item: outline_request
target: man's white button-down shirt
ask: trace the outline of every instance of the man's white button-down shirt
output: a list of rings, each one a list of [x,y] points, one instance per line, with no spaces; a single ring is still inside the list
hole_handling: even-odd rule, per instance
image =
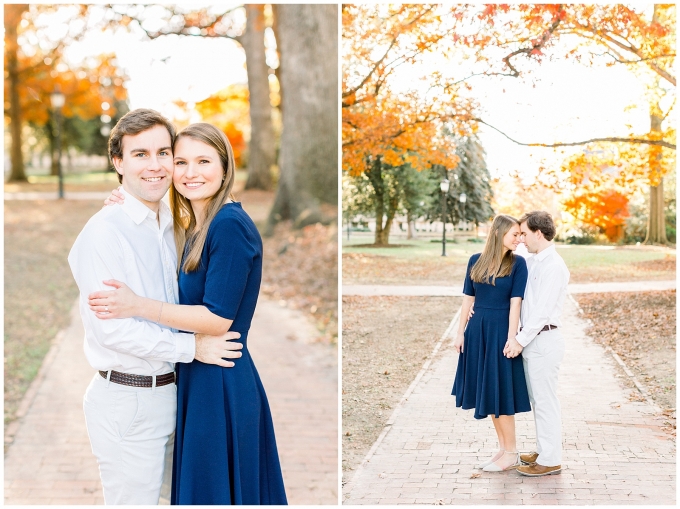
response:
[[[87,305],[88,295],[94,291],[115,289],[103,284],[104,280],[115,279],[125,283],[138,295],[170,303],[178,303],[178,292],[176,274],[177,260],[171,212],[166,204],[161,201],[159,209],[160,226],[156,213],[124,190],[125,200],[123,204],[105,207],[90,219],[76,240],[68,258],[71,269],[80,291],[80,312],[85,330],[84,350],[87,360],[97,370],[111,370],[140,375],[159,375],[173,371],[173,362],[191,362],[195,354],[195,339],[193,334],[180,333],[152,322],[136,318],[99,320]]]
[[[567,290],[570,274],[563,260],[556,251],[555,246],[552,245],[539,253],[527,258],[528,278],[524,298],[522,302],[521,313],[522,329],[515,338],[525,348],[546,325],[554,325],[559,327],[563,324],[560,319]]]

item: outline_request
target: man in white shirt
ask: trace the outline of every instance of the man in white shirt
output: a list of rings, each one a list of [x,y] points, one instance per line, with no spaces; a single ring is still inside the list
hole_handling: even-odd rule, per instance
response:
[[[535,420],[537,448],[535,453],[520,455],[524,465],[517,468],[518,473],[529,476],[539,476],[559,473],[561,469],[562,454],[561,409],[557,394],[559,367],[564,355],[565,345],[560,329],[562,325],[560,318],[567,292],[567,287],[570,275],[565,263],[556,251],[552,241],[556,232],[552,217],[547,212],[535,211],[524,215],[520,220],[520,228],[527,250],[534,255],[527,260],[528,278],[521,311],[522,328],[515,338],[508,341],[504,351],[509,358],[522,354],[526,379]]]
[[[85,330],[84,349],[87,360],[97,372],[84,395],[84,409],[91,445],[99,465],[106,504],[158,504],[162,481],[166,445],[175,428],[176,404],[176,389],[173,363],[198,361],[229,367],[235,365],[229,360],[240,357],[241,344],[232,340],[241,337],[236,331],[217,337],[179,332],[157,324],[136,318],[101,320],[88,308],[88,294],[100,290],[111,290],[102,281],[114,279],[124,282],[138,295],[170,303],[178,303],[177,260],[172,217],[168,206],[160,201],[171,185],[173,169],[172,142],[176,132],[169,121],[153,110],[139,109],[126,114],[113,129],[109,141],[109,155],[118,173],[126,199],[122,205],[106,207],[93,216],[80,233],[68,257],[69,263],[80,292],[80,312]]]

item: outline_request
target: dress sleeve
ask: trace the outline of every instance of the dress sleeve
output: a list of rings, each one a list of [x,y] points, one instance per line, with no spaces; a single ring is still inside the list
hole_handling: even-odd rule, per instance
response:
[[[207,239],[208,259],[203,304],[213,313],[226,319],[234,320],[242,300],[254,259],[258,253],[251,234],[240,218],[230,215],[223,217],[216,217],[210,227],[211,231]]]
[[[528,275],[528,271],[525,259],[520,256],[515,256],[515,265],[513,275],[511,294],[511,298],[517,297],[524,298]]]
[[[471,279],[471,270],[478,258],[478,256],[473,255],[469,260],[466,272],[466,275],[464,283],[463,294],[470,296],[475,296],[475,291],[473,283]]]

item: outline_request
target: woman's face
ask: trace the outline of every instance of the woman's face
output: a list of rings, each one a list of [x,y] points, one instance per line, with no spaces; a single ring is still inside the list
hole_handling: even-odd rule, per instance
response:
[[[224,173],[218,152],[211,146],[187,136],[179,138],[174,148],[174,165],[173,182],[176,190],[193,203],[207,201],[215,195],[221,187]]]
[[[503,243],[504,251],[509,250],[514,252],[520,242],[521,231],[519,225],[514,224],[508,232],[504,235],[503,239]]]

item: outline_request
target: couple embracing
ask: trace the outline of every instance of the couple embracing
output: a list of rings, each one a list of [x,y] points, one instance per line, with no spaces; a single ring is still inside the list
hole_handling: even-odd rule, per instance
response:
[[[519,220],[507,215],[499,215],[494,219],[484,251],[470,257],[464,284],[460,323],[454,346],[460,354],[452,393],[456,398],[456,406],[475,410],[474,417],[480,419],[490,416],[498,438],[499,452],[476,466],[484,471],[497,472],[513,469],[526,476],[540,476],[560,473],[562,462],[561,409],[557,394],[558,375],[565,348],[560,319],[569,281],[569,271],[552,243],[556,230],[551,216],[547,212],[535,211],[526,214]],[[514,414],[533,410],[536,432],[536,452],[521,455],[516,444]],[[524,242],[529,253],[534,255],[527,260],[513,254],[520,242]]]
[[[89,220],[69,253],[69,263],[80,292],[79,307],[85,330],[84,352],[95,373],[84,397],[85,417],[92,450],[98,461],[106,504],[158,504],[163,477],[166,448],[174,433],[171,504],[286,504],[286,498],[267,397],[247,347],[247,337],[258,296],[262,272],[262,241],[252,220],[231,196],[235,173],[233,150],[223,132],[208,123],[193,124],[176,134],[174,126],[155,110],[137,109],[124,115],[111,132],[108,153],[122,184],[122,191],[109,199],[116,204],[104,208]],[[170,189],[170,207],[160,201]]]

